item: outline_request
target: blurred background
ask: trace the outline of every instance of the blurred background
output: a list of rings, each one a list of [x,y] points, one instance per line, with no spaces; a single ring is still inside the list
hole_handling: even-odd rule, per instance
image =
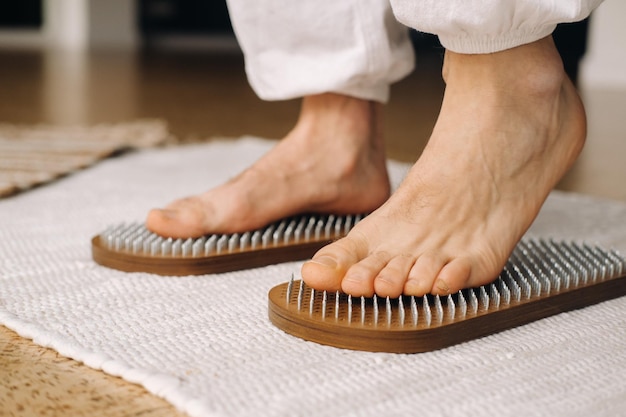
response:
[[[3,2],[0,7],[0,122],[18,124],[90,125],[105,122],[118,122],[146,118],[164,119],[179,142],[206,140],[217,137],[237,137],[248,134],[279,139],[294,125],[300,101],[264,102],[256,97],[246,81],[243,58],[231,27],[225,0],[22,0],[18,2]],[[588,144],[581,159],[559,188],[626,200],[624,158],[626,154],[626,29],[620,20],[626,13],[626,1],[606,0],[588,21],[559,27],[555,36],[570,76],[576,80],[587,106],[590,132]],[[410,162],[419,156],[436,119],[444,87],[440,74],[443,51],[433,36],[412,33],[418,55],[416,72],[392,87],[391,101],[386,109],[388,149],[389,157]]]

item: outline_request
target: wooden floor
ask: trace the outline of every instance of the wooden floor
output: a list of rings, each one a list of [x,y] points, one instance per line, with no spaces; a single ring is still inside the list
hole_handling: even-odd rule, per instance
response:
[[[214,137],[236,137],[249,134],[270,138],[281,138],[294,123],[299,107],[298,100],[271,103],[261,102],[246,83],[242,57],[235,52],[217,54],[204,52],[153,53],[106,52],[83,54],[52,52],[36,52],[0,51],[0,122],[23,124],[89,124],[130,120],[141,118],[162,118],[169,122],[171,130],[182,142],[204,140]],[[171,406],[137,386],[61,357],[51,350],[39,347],[0,325],[0,415],[27,415],[172,416],[179,415]],[[581,158],[558,186],[562,189],[626,201],[626,116],[626,91],[583,91],[589,118],[589,139]],[[417,70],[410,77],[393,86],[391,103],[386,107],[386,131],[388,156],[411,162],[419,156],[434,124],[443,93],[443,85],[440,75],[441,55],[431,50],[418,60]]]
[[[5,99],[0,101],[0,120],[18,123],[88,124],[151,117],[163,118],[169,122],[171,131],[182,140],[195,140],[213,137],[236,137],[246,134],[279,139],[294,125],[299,109],[299,101],[264,102],[257,98],[246,81],[242,56],[236,52],[216,54],[202,53],[137,53],[103,52],[84,55],[55,52],[14,52],[0,51],[0,79]],[[414,76],[395,85],[393,89],[394,98],[387,110],[387,135],[391,157],[412,160],[420,153],[434,123],[443,92],[443,83],[440,76],[441,55],[429,53],[418,65],[425,77]]]

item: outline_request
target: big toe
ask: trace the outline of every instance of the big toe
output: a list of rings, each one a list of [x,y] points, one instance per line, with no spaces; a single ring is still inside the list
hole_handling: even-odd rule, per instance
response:
[[[304,263],[302,267],[302,277],[305,283],[315,289],[334,291],[338,291],[342,289],[342,281],[347,271],[350,267],[358,262],[359,258],[359,252],[351,239],[347,238],[343,238],[322,248],[314,255],[312,259]]]
[[[149,230],[159,235],[175,238],[181,238],[198,237],[207,233],[205,220],[207,215],[206,211],[190,200],[186,200],[186,203],[180,202],[175,203],[168,207],[163,209],[153,209],[148,213],[145,224]]]
[[[341,289],[341,278],[343,274],[336,260],[330,256],[318,256],[304,263],[301,271],[304,282],[312,288],[320,290],[337,291]]]

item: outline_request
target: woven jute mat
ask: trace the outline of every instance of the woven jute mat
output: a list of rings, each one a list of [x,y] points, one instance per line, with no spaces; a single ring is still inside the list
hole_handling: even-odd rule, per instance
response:
[[[56,179],[92,165],[104,158],[125,150],[151,147],[164,143],[171,138],[165,122],[153,119],[89,126],[22,125],[0,124],[0,198],[9,196]]]

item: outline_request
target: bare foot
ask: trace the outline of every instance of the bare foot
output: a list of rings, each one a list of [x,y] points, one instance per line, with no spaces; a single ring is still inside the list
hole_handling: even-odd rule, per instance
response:
[[[305,282],[316,289],[339,290],[355,295],[396,297],[402,293],[415,295],[453,293],[465,287],[483,285],[497,278],[514,247],[533,221],[550,191],[577,157],[583,145],[586,133],[585,114],[577,93],[563,72],[562,63],[550,37],[534,43],[498,53],[483,55],[464,55],[447,52],[443,72],[447,85],[441,112],[427,147],[398,190],[384,205],[358,224],[346,237],[320,250],[313,259],[303,265],[302,275]]]
[[[248,169],[230,181],[203,194],[175,201],[163,209],[154,209],[147,215],[146,227],[158,234],[171,237],[196,237],[210,233],[233,233],[255,229],[286,216],[307,212],[346,214],[369,212],[379,207],[389,197],[390,187],[387,173],[382,132],[382,106],[376,103],[329,93],[304,98],[299,119],[295,127],[277,146]]]

